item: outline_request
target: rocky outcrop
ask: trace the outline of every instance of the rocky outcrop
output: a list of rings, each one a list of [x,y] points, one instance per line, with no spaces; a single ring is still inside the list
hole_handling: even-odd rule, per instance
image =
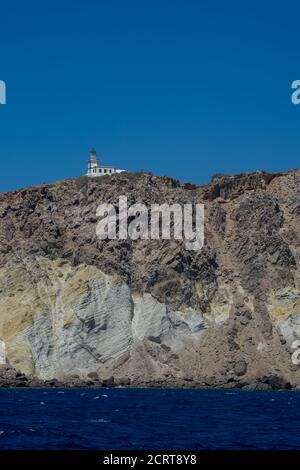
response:
[[[31,384],[148,385],[211,386],[269,388],[287,388],[300,386],[300,367],[292,362],[295,340],[300,339],[299,243],[300,187],[300,170],[271,175],[261,172],[248,175],[216,176],[208,186],[184,185],[170,178],[161,178],[146,174],[123,174],[93,179],[82,178],[0,194],[0,363],[5,363],[0,371],[0,384],[14,384],[13,374],[21,374],[19,382]],[[119,195],[127,195],[129,203],[205,203],[205,245],[201,251],[188,251],[181,240],[99,240],[96,235],[97,207],[102,202],[118,203]]]

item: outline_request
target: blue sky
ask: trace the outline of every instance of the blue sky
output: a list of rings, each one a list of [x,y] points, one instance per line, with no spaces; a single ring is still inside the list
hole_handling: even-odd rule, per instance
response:
[[[300,78],[299,27],[300,3],[296,1],[268,1],[148,0],[89,0],[13,1],[0,3],[0,79],[7,83],[7,104],[0,107],[0,191],[77,176],[85,172],[87,153],[93,145],[103,157],[103,162],[135,171],[144,169],[160,175],[166,174],[183,180],[204,183],[215,173],[252,171],[258,169],[274,171],[300,167],[300,106],[291,105],[291,81]]]

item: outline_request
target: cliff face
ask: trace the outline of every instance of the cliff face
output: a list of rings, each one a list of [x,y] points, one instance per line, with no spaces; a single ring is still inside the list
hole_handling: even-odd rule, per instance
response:
[[[253,174],[215,177],[208,186],[182,185],[175,180],[142,174],[122,174],[93,179],[81,178],[0,195],[0,362],[6,357],[7,363],[23,373],[44,380],[52,379],[67,380],[70,376],[130,379],[133,384],[154,383],[242,386],[300,386],[300,367],[292,363],[292,342],[300,337],[300,249],[299,245],[300,213],[300,170],[286,173],[273,175],[260,172]],[[188,251],[180,240],[121,240],[99,241],[96,235],[96,211],[99,204],[105,202],[118,203],[119,195],[127,195],[129,203],[205,203],[205,245],[201,251]]]

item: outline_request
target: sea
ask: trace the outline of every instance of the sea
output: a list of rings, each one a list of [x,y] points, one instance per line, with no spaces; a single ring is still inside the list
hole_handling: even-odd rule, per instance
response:
[[[104,389],[56,389],[0,389],[0,449],[39,450],[139,450],[209,450],[300,449],[300,393],[296,392],[182,389],[130,389],[122,388]]]

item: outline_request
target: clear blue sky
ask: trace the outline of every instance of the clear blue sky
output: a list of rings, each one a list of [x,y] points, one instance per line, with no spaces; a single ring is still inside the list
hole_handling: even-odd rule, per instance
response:
[[[272,171],[300,167],[300,108],[291,104],[291,81],[300,78],[300,60],[299,37],[300,1],[273,1],[143,0],[89,0],[11,1],[0,4],[0,79],[7,83],[7,105],[0,107],[0,191],[76,176],[85,171],[88,149],[94,145],[103,157],[103,163],[124,167],[133,171],[143,169],[199,183],[207,182],[215,172],[239,172],[263,169]]]

